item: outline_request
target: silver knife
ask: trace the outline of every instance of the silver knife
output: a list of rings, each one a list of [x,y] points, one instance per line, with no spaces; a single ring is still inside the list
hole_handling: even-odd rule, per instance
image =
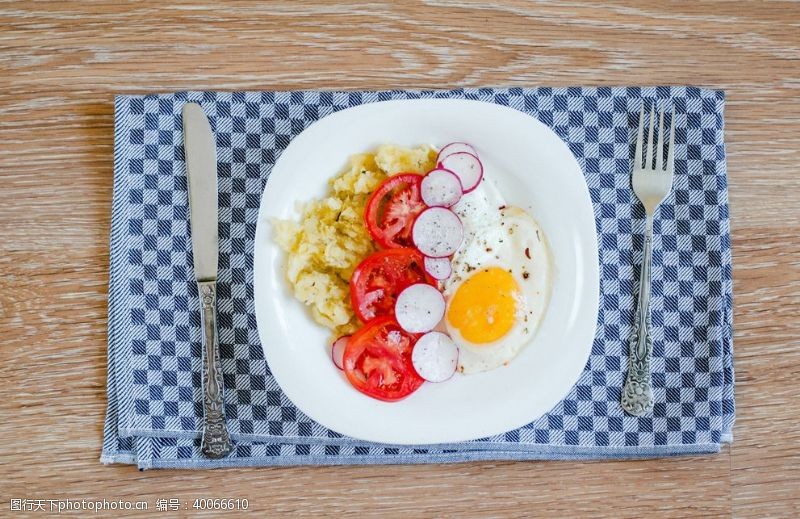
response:
[[[223,393],[223,381],[218,344],[216,317],[216,285],[218,265],[218,199],[216,145],[207,117],[199,104],[187,103],[183,108],[184,145],[187,169],[194,270],[201,302],[202,351],[203,371],[202,375],[203,409],[204,415],[201,448],[204,455],[210,458],[221,458],[231,453],[232,445],[225,420]]]

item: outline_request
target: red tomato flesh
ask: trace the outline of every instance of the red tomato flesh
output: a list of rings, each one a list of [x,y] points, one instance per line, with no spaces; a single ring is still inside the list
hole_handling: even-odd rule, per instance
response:
[[[411,361],[411,352],[418,336],[404,332],[392,317],[381,317],[370,322],[352,336],[347,344],[343,358],[344,371],[349,382],[359,391],[373,398],[385,401],[396,401],[406,397],[418,389],[424,381],[413,368]]]
[[[413,173],[403,173],[388,178],[382,182],[368,200],[365,213],[365,223],[372,238],[384,248],[413,247],[411,233],[415,217],[426,208],[420,194],[420,186],[423,176]]]
[[[425,271],[423,255],[415,249],[407,248],[395,248],[375,252],[363,260],[355,269],[350,280],[351,305],[362,323],[381,316],[393,315],[396,298],[402,290],[413,284],[423,282],[436,287],[436,281]]]

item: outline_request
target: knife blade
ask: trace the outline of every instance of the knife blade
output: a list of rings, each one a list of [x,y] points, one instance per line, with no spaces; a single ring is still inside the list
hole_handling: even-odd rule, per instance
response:
[[[201,301],[202,355],[203,371],[202,376],[203,408],[204,414],[201,447],[203,454],[210,458],[221,458],[230,453],[232,446],[225,419],[223,392],[223,381],[219,353],[216,318],[216,285],[218,266],[218,198],[216,144],[209,122],[201,106],[194,103],[186,103],[182,110],[184,133],[184,143],[187,171],[192,246],[195,276]]]
[[[198,281],[216,281],[218,266],[218,209],[217,164],[215,140],[208,120],[201,106],[194,103],[188,103],[183,107],[184,143],[187,168],[190,210],[190,217],[195,276]]]

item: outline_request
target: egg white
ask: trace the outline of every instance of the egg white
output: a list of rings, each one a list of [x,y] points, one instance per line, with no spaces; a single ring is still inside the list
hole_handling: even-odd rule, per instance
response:
[[[546,309],[550,293],[551,264],[544,234],[537,222],[522,208],[506,206],[504,199],[492,182],[485,178],[476,190],[464,196],[453,209],[460,217],[464,226],[465,236],[464,242],[452,259],[453,274],[443,283],[443,291],[447,304],[444,324],[447,331],[460,349],[458,370],[466,374],[490,370],[508,363],[530,342],[537,330]],[[465,339],[458,330],[450,324],[447,315],[453,297],[463,283],[473,274],[489,267],[498,267],[510,272],[520,289],[516,307],[515,320],[510,331],[492,343],[476,344]]]

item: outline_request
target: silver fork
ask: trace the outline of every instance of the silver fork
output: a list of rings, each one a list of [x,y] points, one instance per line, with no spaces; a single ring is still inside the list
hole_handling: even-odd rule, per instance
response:
[[[660,112],[658,139],[654,137],[654,123],[655,115],[654,106],[651,107],[647,145],[646,161],[643,166],[642,158],[643,154],[644,103],[641,110],[632,179],[633,190],[646,209],[646,223],[643,260],[641,267],[639,291],[632,338],[629,345],[629,363],[626,381],[622,394],[621,405],[626,412],[635,416],[641,416],[651,411],[653,407],[651,368],[652,347],[650,313],[650,296],[653,220],[655,210],[671,191],[674,168],[674,109],[671,118],[668,157],[665,162],[663,136],[664,112]],[[655,167],[653,167],[653,146],[657,149]]]

